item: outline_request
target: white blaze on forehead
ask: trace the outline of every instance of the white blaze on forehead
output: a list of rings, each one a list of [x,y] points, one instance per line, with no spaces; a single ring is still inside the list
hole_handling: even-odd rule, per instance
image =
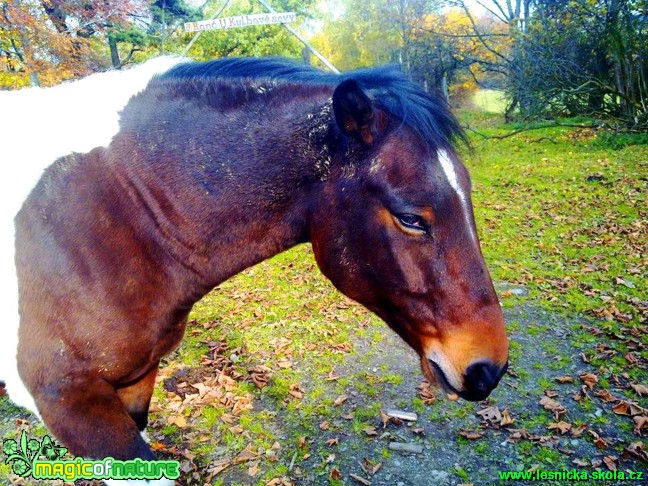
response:
[[[476,243],[477,239],[473,227],[472,220],[470,216],[470,206],[467,195],[459,183],[457,173],[455,168],[455,164],[445,149],[439,149],[437,152],[438,159],[450,186],[452,187],[459,197],[461,204],[461,208],[465,223],[471,237]]]
[[[66,83],[50,88],[33,88],[16,91],[0,92],[0,104],[3,110],[0,120],[0,132],[3,136],[1,161],[4,172],[0,180],[0,306],[6,316],[0,327],[0,380],[6,381],[8,396],[16,403],[37,413],[34,402],[17,372],[16,353],[19,321],[18,304],[18,289],[14,259],[14,217],[46,168],[59,157],[75,152],[87,152],[96,147],[108,145],[119,130],[119,114],[131,97],[144,89],[153,76],[164,72],[184,60],[176,57],[164,57],[151,60],[128,70],[107,72],[93,75],[78,81]]]

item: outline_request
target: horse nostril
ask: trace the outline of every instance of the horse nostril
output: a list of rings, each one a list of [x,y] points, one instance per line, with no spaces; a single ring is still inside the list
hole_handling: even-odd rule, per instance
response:
[[[464,377],[465,398],[469,400],[477,401],[485,399],[496,386],[508,367],[508,362],[504,367],[500,367],[493,363],[488,361],[474,363],[467,368]]]

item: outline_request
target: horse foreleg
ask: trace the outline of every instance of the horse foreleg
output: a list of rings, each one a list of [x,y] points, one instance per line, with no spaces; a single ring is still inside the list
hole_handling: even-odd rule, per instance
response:
[[[117,395],[122,402],[127,412],[135,422],[140,432],[144,432],[147,425],[149,408],[157,374],[159,361],[150,371],[136,381],[123,387],[117,388]]]
[[[114,387],[103,379],[86,377],[73,379],[66,379],[42,388],[34,396],[44,422],[53,433],[72,454],[89,458],[102,459],[106,457],[122,460],[138,458],[154,461],[155,457],[141,435],[137,424],[128,411]]]

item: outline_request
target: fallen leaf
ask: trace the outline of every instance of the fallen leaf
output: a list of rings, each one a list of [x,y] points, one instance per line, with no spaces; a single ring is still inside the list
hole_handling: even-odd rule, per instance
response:
[[[633,457],[637,458],[646,462],[648,462],[648,452],[646,451],[645,444],[640,441],[632,443],[624,449],[624,455],[629,455]]]
[[[547,397],[551,398],[554,398],[558,396],[559,395],[558,393],[551,390],[546,389],[545,391],[544,389],[544,393]]]
[[[634,431],[634,433],[640,436],[641,438],[642,434],[642,430],[644,429],[648,429],[648,416],[634,416],[633,420],[635,424]]]
[[[608,444],[606,440],[602,438],[601,438],[599,434],[593,430],[589,429],[587,432],[594,438],[594,443],[598,448],[603,449],[607,448]]]
[[[370,460],[368,458],[364,458],[362,463],[361,466],[364,472],[371,477],[372,476],[376,474],[381,468],[383,464],[382,462],[374,463]]]
[[[369,436],[377,436],[378,434],[375,426],[369,426],[363,429],[363,431]]]
[[[422,383],[417,386],[417,388],[419,391],[419,396],[423,401],[424,405],[430,405],[436,401],[436,396],[430,383],[426,379]]]
[[[335,372],[335,368],[332,368],[328,375],[327,379],[325,380],[330,381],[334,381],[339,379],[341,377]]]
[[[606,466],[610,471],[614,471],[617,469],[616,462],[618,458],[614,456],[604,456],[603,461]]]
[[[635,403],[630,401],[622,400],[611,409],[618,415],[623,415],[634,416],[646,412],[646,410],[640,407]]]
[[[338,468],[337,467],[333,467],[331,470],[330,475],[331,479],[336,481],[340,481],[342,479],[342,475]]]
[[[484,409],[476,412],[478,416],[479,415],[487,421],[493,424],[497,424],[501,422],[502,416],[500,411],[498,407],[491,406]]]
[[[337,397],[333,403],[334,406],[339,406],[341,405],[348,400],[348,396],[346,394],[342,394],[344,395],[340,395],[338,398]]]
[[[637,394],[642,397],[644,396],[648,396],[648,387],[642,384],[633,384],[631,383],[630,385]]]
[[[228,413],[224,413],[220,418],[220,420],[227,424],[232,424],[236,419],[236,417],[232,414]]]
[[[250,377],[257,388],[261,389],[268,385],[269,380],[267,376],[267,375],[259,373],[251,373]]]
[[[234,464],[238,464],[259,458],[259,454],[254,450],[252,445],[248,444],[244,450],[240,452],[237,456],[232,462]],[[272,449],[275,449],[274,445]]]
[[[484,432],[477,432],[469,430],[461,429],[459,431],[459,435],[460,435],[470,440],[475,440],[480,438],[484,436]]]
[[[290,390],[289,393],[292,396],[297,399],[301,400],[303,397],[303,393],[297,390]]]
[[[581,381],[591,389],[595,386],[594,385],[598,382],[598,376],[594,374],[590,373],[583,373],[579,376],[581,380]]]
[[[600,389],[602,390],[597,390],[594,394],[605,402],[607,403],[619,400],[611,394],[608,390],[606,390]]]
[[[185,417],[183,416],[169,416],[167,420],[168,424],[177,426],[180,428],[186,428],[187,426],[187,421]]]
[[[339,438],[335,437],[336,438],[332,438],[326,441],[326,444],[330,447],[334,445],[338,445],[339,443]]]
[[[510,434],[508,440],[510,442],[517,443],[521,439],[526,439],[530,438],[528,432],[524,429],[508,429],[508,430]]]
[[[543,397],[539,402],[545,409],[550,410],[551,410],[562,407],[562,406],[559,402],[548,397]]]
[[[555,379],[557,382],[562,384],[567,383],[573,383],[574,380],[573,377],[569,376],[558,376],[560,377],[556,377]]]
[[[278,362],[277,363],[278,366],[283,369],[287,369],[292,368],[293,364],[291,360],[287,359],[285,359]]]
[[[353,348],[351,344],[347,342],[344,343],[334,344],[331,347],[336,351],[342,353],[350,353]]]
[[[507,426],[512,424],[515,423],[515,419],[511,417],[508,407],[502,411],[502,418],[499,425],[503,427],[503,426]]]
[[[288,480],[284,478],[274,478],[265,484],[267,485],[265,486],[294,486],[294,482]]]
[[[319,428],[322,430],[328,430],[330,427],[330,423],[327,421],[325,421],[319,424]]]
[[[225,459],[213,462],[206,470],[213,476],[217,475],[226,469],[232,464],[229,460]],[[189,471],[182,471],[186,473],[190,472],[190,468]]]
[[[590,466],[590,462],[586,460],[582,459],[575,459],[571,462],[581,467],[586,467]]]
[[[572,424],[562,421],[555,423],[550,423],[547,427],[552,430],[557,430],[559,431],[561,435],[563,435],[572,429]]]
[[[166,444],[163,444],[165,443],[154,441],[156,442],[153,442],[149,443],[149,447],[155,452],[156,451],[162,451],[166,450]]]
[[[242,426],[238,425],[235,425],[228,428],[228,429],[231,433],[235,435],[239,435],[244,434],[245,430]],[[204,436],[199,440],[202,442],[206,442],[214,439],[210,436]]]
[[[388,415],[381,409],[380,413],[381,419],[383,426],[383,428],[386,428],[389,423],[392,419],[392,417]]]
[[[579,426],[571,429],[571,436],[576,438],[581,437],[584,432],[587,428],[587,425],[581,425]]]
[[[548,397],[543,397],[540,401],[540,403],[544,408],[553,412],[556,420],[559,420],[561,416],[565,414],[567,411],[559,402]]]

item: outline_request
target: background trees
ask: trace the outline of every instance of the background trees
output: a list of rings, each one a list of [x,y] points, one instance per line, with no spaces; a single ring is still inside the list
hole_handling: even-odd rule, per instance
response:
[[[504,76],[504,87],[509,99],[508,117],[515,115],[525,118],[560,115],[572,116],[577,115],[598,116],[615,120],[623,124],[645,129],[648,124],[647,56],[648,50],[648,3],[644,0],[516,0],[477,0],[505,30],[507,41],[496,46],[491,40],[492,30],[473,22],[473,33],[486,50],[494,55],[492,66]],[[454,1],[469,17],[473,17],[464,0]]]
[[[590,115],[610,117],[632,125],[645,125],[648,121],[648,17],[646,1],[629,0],[573,0],[568,3],[551,0],[542,0],[537,3],[528,34],[519,42],[526,55],[523,74],[511,86],[514,91],[534,101],[529,104],[529,115],[545,112],[573,115]],[[520,85],[526,79],[526,87]]]
[[[102,59],[101,46],[107,33],[113,28],[126,24],[130,16],[144,11],[146,6],[143,0],[9,0],[0,2],[0,53],[4,65],[0,79],[0,86],[17,87],[40,84],[49,85],[71,77],[81,76],[100,68],[106,62]]]
[[[427,88],[440,90],[454,103],[466,98],[477,86],[498,89],[506,93],[508,102],[506,116],[526,119],[551,116],[596,116],[640,130],[648,126],[648,0],[271,0],[275,9],[298,12],[297,28],[341,70],[387,63],[397,63]],[[0,0],[0,88],[16,88],[33,84],[49,85],[113,65],[117,67],[158,54],[182,52],[191,36],[183,32],[182,23],[209,17],[223,5],[219,0],[167,0]],[[278,25],[205,32],[187,53],[198,60],[235,55],[283,55],[300,58],[303,45]],[[263,12],[263,8],[254,0],[232,0],[222,16]]]

